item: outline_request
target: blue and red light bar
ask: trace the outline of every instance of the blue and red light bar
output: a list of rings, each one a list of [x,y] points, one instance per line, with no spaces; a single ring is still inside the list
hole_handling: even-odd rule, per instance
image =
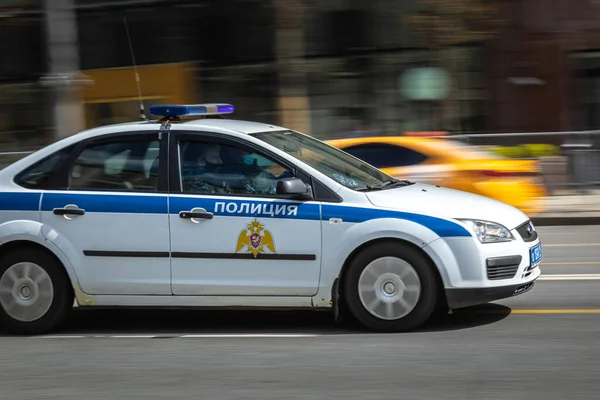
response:
[[[157,116],[166,117],[200,116],[230,114],[235,111],[234,106],[230,104],[199,104],[197,105],[157,105],[149,107],[150,114]]]

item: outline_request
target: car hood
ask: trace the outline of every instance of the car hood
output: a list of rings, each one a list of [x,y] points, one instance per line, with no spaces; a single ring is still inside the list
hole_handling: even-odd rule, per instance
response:
[[[499,223],[510,229],[514,229],[529,220],[528,216],[516,208],[506,204],[490,198],[457,190],[419,183],[408,186],[385,190],[366,192],[366,196],[373,205],[379,207],[429,215],[435,215],[448,218],[465,219],[476,219]]]

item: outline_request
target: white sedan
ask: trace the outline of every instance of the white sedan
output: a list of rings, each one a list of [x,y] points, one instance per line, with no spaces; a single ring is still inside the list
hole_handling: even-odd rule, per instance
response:
[[[417,328],[438,310],[456,309],[513,296],[530,290],[540,274],[541,246],[537,233],[526,215],[510,206],[487,198],[441,187],[398,180],[344,152],[302,133],[274,125],[227,119],[222,115],[234,112],[232,105],[153,106],[150,113],[163,118],[94,128],[60,140],[0,170],[0,323],[16,334],[41,334],[58,328],[73,307],[279,307],[342,310],[369,329],[382,332],[395,332]]]

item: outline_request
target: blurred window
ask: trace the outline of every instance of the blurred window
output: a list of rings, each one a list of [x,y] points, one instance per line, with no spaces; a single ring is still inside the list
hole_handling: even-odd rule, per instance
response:
[[[382,186],[395,179],[368,164],[351,156],[343,151],[307,135],[292,131],[285,131],[281,132],[262,132],[251,135],[283,151],[345,186],[355,190],[363,190],[373,186]]]
[[[294,172],[269,158],[256,152],[232,145],[220,144],[208,141],[197,141],[180,142],[181,178],[182,191],[186,193],[205,194],[267,195],[276,196],[277,181],[294,176]]]
[[[30,189],[47,189],[51,182],[57,169],[61,157],[67,155],[72,151],[74,146],[73,145],[65,148],[37,162],[15,177],[15,183],[23,187]]]
[[[159,147],[159,140],[138,140],[136,141],[121,141],[92,145],[83,150],[70,169],[70,180],[69,189],[155,191],[158,187]]]
[[[462,159],[476,160],[495,159],[507,159],[503,156],[473,145],[468,144],[457,141],[445,141],[437,145],[445,152],[451,153],[456,156]]]
[[[407,148],[395,145],[389,144],[370,143],[361,145],[349,146],[343,150],[362,160],[378,168],[386,168],[407,166],[419,164],[425,161],[428,157],[423,154]]]

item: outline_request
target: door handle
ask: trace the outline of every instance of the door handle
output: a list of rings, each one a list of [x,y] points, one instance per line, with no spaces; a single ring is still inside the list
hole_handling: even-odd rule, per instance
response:
[[[52,210],[55,215],[67,216],[68,215],[83,215],[85,214],[85,210],[77,208],[56,208]]]
[[[180,218],[187,219],[199,219],[197,218],[206,219],[212,219],[213,217],[213,213],[208,212],[204,211],[197,211],[191,210],[193,211],[183,211],[179,213]]]

